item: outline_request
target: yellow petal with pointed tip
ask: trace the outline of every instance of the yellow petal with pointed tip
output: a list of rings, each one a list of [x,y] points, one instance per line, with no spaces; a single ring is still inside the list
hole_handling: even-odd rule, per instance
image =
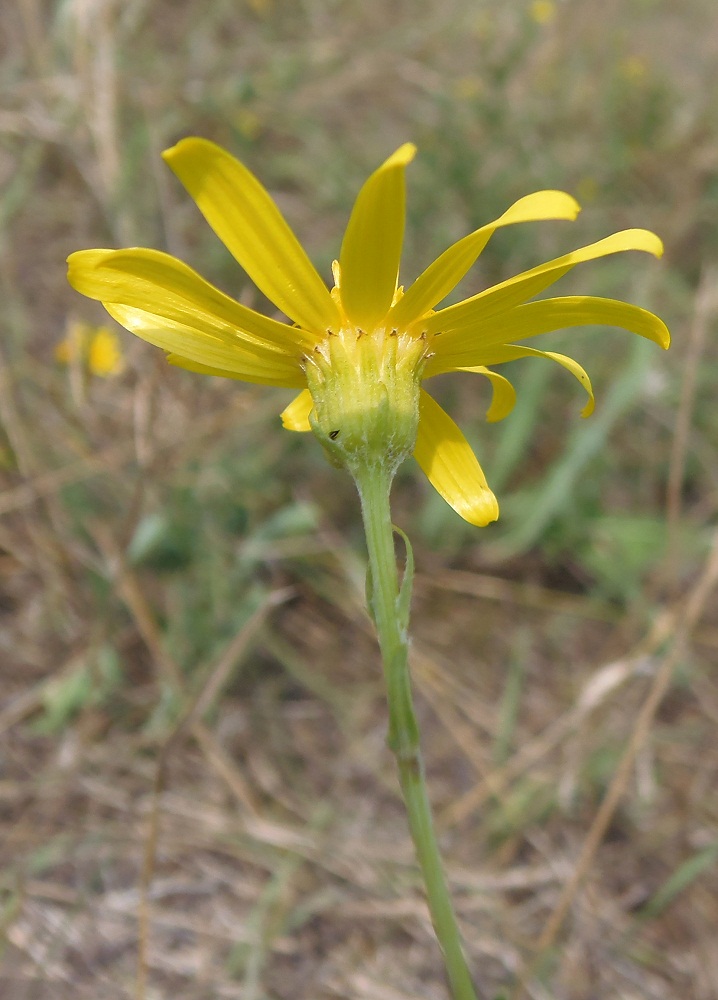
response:
[[[416,153],[416,146],[407,142],[382,164],[366,181],[357,196],[342,244],[340,256],[341,280],[341,300],[349,320],[363,331],[371,331],[384,319],[391,306],[396,289],[403,240],[405,216],[405,169]]]
[[[520,199],[496,220],[484,226],[455,243],[437,258],[408,289],[392,309],[387,320],[388,325],[400,329],[405,328],[445,298],[455,287],[475,262],[496,230],[501,227],[524,222],[548,220],[574,220],[580,210],[580,205],[569,195],[561,191],[547,190],[531,194]]]
[[[489,487],[479,463],[464,436],[457,426],[433,398],[422,390],[420,397],[420,418],[414,456],[432,485],[457,513],[467,521],[478,526],[485,526],[498,518],[499,513],[498,502]]]
[[[661,319],[649,311],[634,305],[616,300],[587,296],[568,296],[527,303],[485,320],[474,327],[447,333],[436,339],[433,345],[436,373],[483,359],[486,348],[495,344],[513,342],[564,328],[583,325],[602,325],[618,327],[646,338],[666,349],[671,341],[669,331]]]
[[[263,293],[290,318],[318,337],[339,323],[338,312],[327,288],[266,189],[243,164],[214,143],[198,138],[186,138],[163,153],[163,157],[185,187],[216,234]]]
[[[483,366],[473,366],[456,369],[458,371],[473,372],[481,374],[490,379],[492,386],[492,398],[491,403],[486,413],[486,421],[491,422],[497,422],[503,419],[513,410],[516,400],[516,392],[510,381],[503,376]]]
[[[490,318],[504,313],[527,300],[552,284],[578,264],[612,254],[630,250],[639,250],[660,257],[664,247],[656,235],[646,230],[632,229],[617,233],[511,278],[455,305],[450,306],[419,322],[415,327],[417,333],[424,331],[431,333],[455,333],[477,327]]]
[[[311,426],[309,421],[309,417],[314,406],[312,397],[308,389],[305,389],[290,403],[280,415],[284,428],[296,432],[306,432],[311,431]]]

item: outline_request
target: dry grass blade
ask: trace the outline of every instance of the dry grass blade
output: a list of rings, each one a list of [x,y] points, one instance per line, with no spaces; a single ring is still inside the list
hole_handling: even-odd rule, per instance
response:
[[[187,696],[182,673],[173,659],[166,651],[154,616],[138,582],[108,532],[101,526],[94,526],[94,535],[113,571],[119,593],[124,599],[161,674],[172,688],[184,697],[185,706],[171,733],[164,741],[157,759],[156,772],[148,834],[146,839],[141,881],[140,929],[136,994],[137,1000],[145,1000],[147,993],[147,952],[149,933],[149,890],[154,871],[160,828],[160,797],[165,787],[167,763],[186,733],[191,733],[204,753],[208,763],[220,776],[234,796],[249,813],[257,815],[258,804],[253,793],[237,768],[224,752],[201,719],[215,703],[232,672],[259,633],[270,611],[288,599],[292,591],[286,590],[272,593],[228,645],[215,664],[206,670],[205,681],[191,698]]]
[[[558,901],[534,948],[534,959],[521,976],[520,982],[512,996],[512,1000],[520,1000],[535,969],[558,935],[577,892],[605,835],[617,807],[626,790],[637,756],[649,736],[655,715],[670,686],[677,665],[685,651],[685,645],[718,585],[718,531],[714,536],[712,547],[698,580],[674,617],[673,639],[653,678],[647,695],[637,717],[628,743],[598,812],[587,834],[571,876],[564,885]]]

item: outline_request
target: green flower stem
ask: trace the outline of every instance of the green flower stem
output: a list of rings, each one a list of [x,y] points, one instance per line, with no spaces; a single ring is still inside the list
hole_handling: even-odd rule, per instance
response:
[[[368,598],[378,635],[383,661],[389,709],[389,745],[396,759],[412,837],[424,880],[432,921],[444,958],[448,977],[454,1000],[477,1000],[461,945],[459,931],[444,876],[429,803],[419,742],[419,731],[413,707],[408,662],[408,602],[406,588],[411,586],[409,569],[400,590],[396,561],[389,500],[392,472],[380,466],[353,470],[360,496],[369,557],[369,575]]]

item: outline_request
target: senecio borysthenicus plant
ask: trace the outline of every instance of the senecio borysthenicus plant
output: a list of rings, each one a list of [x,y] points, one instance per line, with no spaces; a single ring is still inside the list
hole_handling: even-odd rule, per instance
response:
[[[281,415],[286,429],[314,432],[333,463],[348,470],[358,487],[369,555],[367,596],[382,652],[389,707],[389,744],[395,755],[411,831],[425,883],[431,913],[455,1000],[476,1000],[441,865],[427,795],[408,670],[408,628],[412,573],[411,547],[402,532],[408,558],[401,582],[397,571],[389,499],[391,484],[398,466],[412,453],[434,487],[465,520],[482,527],[498,518],[498,504],[471,449],[458,427],[420,384],[434,375],[457,371],[478,373],[489,379],[494,393],[486,418],[495,422],[510,413],[515,397],[512,385],[492,367],[523,357],[548,358],[567,368],[589,394],[584,417],[594,408],[590,380],[579,364],[566,356],[513,343],[554,330],[588,323],[617,326],[668,347],[669,333],[659,317],[632,304],[587,295],[532,300],[579,263],[631,249],[662,255],[659,237],[643,229],[628,229],[527,271],[444,309],[435,309],[465,275],[498,228],[523,222],[575,218],[580,208],[570,195],[549,189],[520,198],[503,215],[450,246],[405,290],[397,284],[405,221],[405,170],[417,150],[405,143],[370,176],[358,194],[333,270],[334,287],[329,291],[266,190],[247,168],[218,146],[200,138],[186,138],[164,153],[164,158],[195,201],[208,223],[262,292],[291,320],[289,324],[267,317],[229,298],[172,255],[150,249],[82,250],[69,257],[69,281],[77,291],[101,302],[112,317],[129,331],[168,352],[168,362],[194,372],[301,390]]]

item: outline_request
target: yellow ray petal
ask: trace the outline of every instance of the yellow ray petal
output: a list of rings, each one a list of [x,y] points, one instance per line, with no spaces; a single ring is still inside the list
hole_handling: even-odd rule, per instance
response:
[[[569,195],[561,191],[545,190],[521,198],[497,219],[463,238],[444,251],[419,277],[407,290],[404,295],[393,307],[387,321],[388,325],[401,329],[407,327],[448,295],[474,263],[498,228],[523,222],[547,220],[574,220],[580,210],[578,203]]]
[[[416,147],[409,143],[402,146],[375,171],[364,184],[357,196],[342,244],[340,258],[342,304],[350,321],[364,331],[373,330],[385,317],[391,305],[396,288],[403,239],[405,215],[405,169],[415,155]]]
[[[483,366],[472,366],[454,369],[455,370],[482,374],[490,380],[492,387],[492,398],[491,403],[486,413],[486,421],[491,422],[497,422],[503,419],[513,410],[516,400],[516,392],[510,381],[503,376]]]
[[[201,365],[230,371],[247,380],[276,385],[300,386],[304,383],[300,365],[302,332],[271,320],[242,306],[207,283],[188,267],[170,256],[153,250],[134,249],[121,251],[103,250],[81,251],[68,258],[68,278],[71,285],[83,294],[102,302],[109,314],[127,329],[156,346]]]
[[[77,290],[92,299],[145,310],[176,322],[208,321],[213,324],[213,335],[222,337],[229,344],[237,344],[267,357],[298,358],[312,349],[313,338],[303,330],[269,318],[240,304],[214,287],[184,263],[165,253],[150,249],[135,248],[124,250],[92,250],[75,252],[68,259],[68,281]]]
[[[444,499],[468,522],[478,526],[485,526],[498,518],[499,513],[498,502],[489,487],[479,463],[464,436],[455,423],[435,401],[422,389],[420,399],[420,420],[414,456],[431,483]]]
[[[524,339],[567,327],[585,325],[604,325],[618,327],[646,338],[666,349],[670,342],[670,334],[662,320],[649,311],[634,305],[616,300],[587,296],[568,296],[526,303],[499,315],[488,318],[475,327],[449,332],[438,338],[432,346],[438,357],[438,368],[445,370],[443,363],[452,367],[483,359],[485,349],[491,345]]]
[[[589,376],[580,364],[571,358],[559,353],[543,351],[517,345],[499,345],[486,350],[486,364],[491,365],[496,365],[523,358],[532,357],[547,358],[554,361],[569,371],[579,382],[586,392],[589,398],[581,413],[581,417],[587,417],[594,411],[594,396]],[[458,370],[466,370],[464,367]]]
[[[279,356],[269,362],[251,351],[238,346],[229,345],[222,339],[211,334],[211,321],[196,320],[194,326],[165,319],[147,311],[111,303],[104,303],[105,309],[119,324],[142,339],[168,352],[172,364],[199,372],[236,378],[243,381],[289,388],[300,388],[307,381],[300,367]],[[181,363],[179,359],[185,359],[187,364]]]
[[[295,322],[319,336],[339,322],[338,312],[327,288],[267,191],[246,167],[219,146],[201,138],[187,138],[163,153],[163,157],[195,201],[210,226],[255,283],[273,303]]]
[[[257,385],[277,385],[283,388],[295,388],[298,382],[290,383],[285,379],[278,380],[273,373],[262,374],[262,369],[253,369],[250,362],[242,372],[230,371],[225,368],[218,368],[212,365],[203,365],[196,361],[192,361],[188,358],[183,358],[181,354],[168,354],[166,358],[167,362],[177,368],[181,368],[189,372],[195,372],[199,375],[214,375],[220,378],[229,378],[234,379],[238,382],[251,382]]]
[[[450,306],[415,324],[415,332],[442,333],[465,331],[524,302],[552,284],[579,263],[628,250],[638,250],[661,256],[663,249],[660,239],[648,230],[632,229],[617,233],[511,278],[455,305]]]
[[[311,426],[309,421],[309,417],[314,405],[312,397],[308,389],[304,389],[282,412],[281,415],[282,424],[286,429],[297,432],[306,432],[311,431]]]

